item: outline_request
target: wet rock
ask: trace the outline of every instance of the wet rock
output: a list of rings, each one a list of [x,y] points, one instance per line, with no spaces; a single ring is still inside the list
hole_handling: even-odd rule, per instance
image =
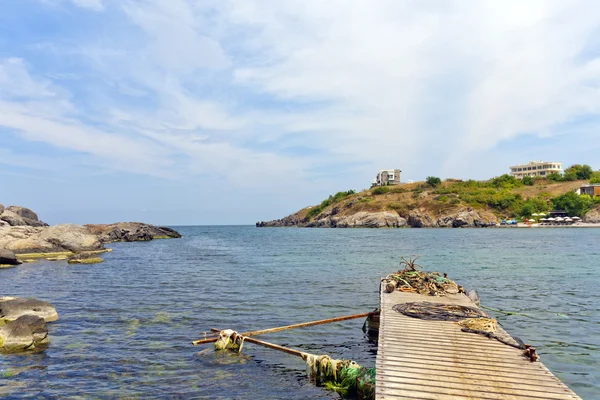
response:
[[[0,249],[0,266],[3,265],[18,265],[22,263],[17,259],[15,253],[10,250],[4,249]]]
[[[104,262],[104,260],[100,257],[94,254],[93,254],[79,253],[81,254],[76,254],[68,257],[68,264],[95,264]]]
[[[465,295],[474,303],[478,306],[480,305],[480,297],[478,293],[475,289],[470,289],[465,291]]]
[[[41,350],[45,348],[49,342],[47,329],[45,320],[38,316],[29,314],[21,316],[15,320],[9,322],[0,328],[0,351],[8,353],[36,350]]]
[[[43,319],[48,322],[54,321],[58,320],[58,314],[54,306],[50,303],[31,298],[0,297],[0,323],[13,321],[24,315],[34,315]]]

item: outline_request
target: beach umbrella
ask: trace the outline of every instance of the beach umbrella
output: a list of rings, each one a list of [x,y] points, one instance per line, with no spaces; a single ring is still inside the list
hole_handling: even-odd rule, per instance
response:
[[[546,214],[544,213],[540,213],[537,215],[542,216],[546,216]]]
[[[575,216],[571,218],[575,220],[579,220],[582,218]]]
[[[554,220],[557,221],[559,221],[560,222],[564,220],[562,217],[558,217]]]
[[[540,215],[536,213],[533,213],[532,216],[535,216],[533,217]]]
[[[565,218],[564,221],[567,222],[573,222],[573,219],[569,218]]]
[[[551,217],[546,219],[548,220],[546,221],[555,221],[555,218]]]

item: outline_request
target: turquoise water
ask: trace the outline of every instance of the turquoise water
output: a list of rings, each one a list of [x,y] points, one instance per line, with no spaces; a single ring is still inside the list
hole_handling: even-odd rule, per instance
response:
[[[112,244],[114,252],[105,254],[105,263],[91,266],[69,265],[64,262],[40,262],[0,271],[3,295],[30,296],[53,302],[62,319],[50,324],[51,345],[44,354],[0,356],[0,395],[9,398],[142,398],[329,399],[340,396],[311,384],[302,361],[292,356],[247,344],[242,355],[213,353],[209,347],[193,347],[190,342],[212,327],[251,330],[373,310],[378,304],[378,278],[398,269],[400,255],[422,254],[421,264],[427,269],[445,272],[465,286],[478,289],[484,305],[527,315],[495,314],[507,331],[536,346],[545,364],[584,399],[600,398],[600,260],[600,229],[404,229],[395,230],[262,228],[246,227],[179,227],[184,239]],[[366,366],[375,366],[376,346],[361,332],[362,319],[266,335],[262,339],[310,352],[352,359]]]

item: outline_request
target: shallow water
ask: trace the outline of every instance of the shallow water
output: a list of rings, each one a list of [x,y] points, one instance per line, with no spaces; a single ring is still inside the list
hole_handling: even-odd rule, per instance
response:
[[[29,296],[52,302],[59,311],[60,320],[50,324],[51,345],[44,354],[0,356],[0,396],[11,398],[136,398],[165,397],[176,398],[269,399],[340,398],[336,394],[315,386],[309,381],[302,360],[246,343],[243,354],[220,354],[189,343],[211,327],[245,331],[368,311],[378,306],[378,278],[398,269],[400,255],[422,254],[421,263],[426,269],[444,272],[465,286],[479,289],[483,305],[527,315],[495,314],[507,331],[536,346],[545,364],[584,399],[600,398],[600,264],[599,229],[430,229],[368,230],[303,229],[236,227],[179,227],[184,239],[112,244],[115,252],[104,254],[105,263],[96,265],[68,265],[64,262],[40,262],[0,271],[4,291],[0,295]],[[350,358],[368,367],[374,366],[376,345],[368,341],[361,330],[363,319],[261,336],[265,340],[319,354],[326,353],[339,358]]]

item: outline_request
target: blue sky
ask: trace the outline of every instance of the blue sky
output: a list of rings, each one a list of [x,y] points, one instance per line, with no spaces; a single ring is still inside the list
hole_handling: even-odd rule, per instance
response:
[[[508,172],[508,165],[539,159],[600,166],[600,3],[593,1],[524,1],[270,0],[0,0],[0,203],[30,206],[48,223],[135,220],[164,224],[244,224],[281,217],[342,190],[366,188],[380,168],[402,168],[402,179],[422,180],[427,176],[484,179]]]

